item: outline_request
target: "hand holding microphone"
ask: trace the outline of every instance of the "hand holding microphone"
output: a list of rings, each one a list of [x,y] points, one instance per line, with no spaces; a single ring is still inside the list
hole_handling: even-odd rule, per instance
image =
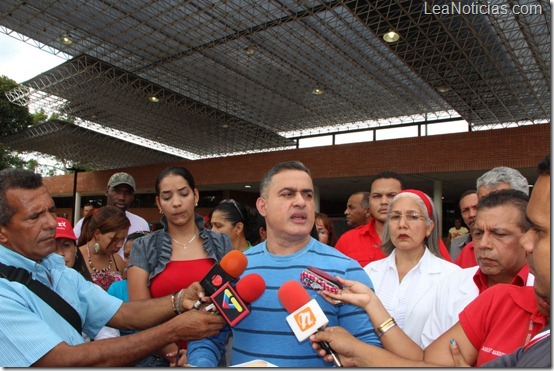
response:
[[[284,283],[278,290],[278,296],[279,300],[283,306],[290,314],[286,319],[297,339],[301,342],[307,339],[312,335],[316,333],[330,322],[315,299],[311,299],[308,293],[300,283],[293,280],[291,280]],[[323,341],[318,344],[331,355],[336,366],[342,367],[341,361],[327,342]]]
[[[200,282],[200,284],[204,290],[206,296],[211,296],[221,287],[226,283],[236,280],[244,271],[247,265],[247,257],[240,251],[236,250],[232,250],[223,257],[220,262],[215,264]],[[202,300],[198,300],[194,305],[194,309],[199,309],[202,303]]]
[[[248,304],[258,299],[264,292],[266,287],[265,282],[260,275],[254,273],[245,276],[238,281],[235,288],[228,282],[223,285],[211,296],[212,304],[206,307],[205,310],[208,311],[214,308],[220,313],[232,328],[250,313]]]

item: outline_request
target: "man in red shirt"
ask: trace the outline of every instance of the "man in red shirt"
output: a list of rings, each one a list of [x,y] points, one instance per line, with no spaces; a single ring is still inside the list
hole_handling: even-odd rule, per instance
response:
[[[478,199],[492,192],[504,189],[515,189],[529,195],[528,180],[518,171],[508,167],[496,167],[482,175],[476,182]],[[456,264],[463,268],[473,267],[478,265],[476,260],[473,242],[469,242],[462,250],[455,261]]]
[[[388,206],[393,197],[404,189],[404,184],[402,179],[399,174],[392,172],[383,172],[376,175],[370,186],[369,201],[369,207],[372,218],[369,223],[358,227],[343,233],[337,242],[335,248],[353,259],[357,260],[363,268],[371,262],[385,258],[386,256],[382,251],[380,247],[382,233],[386,217]]]

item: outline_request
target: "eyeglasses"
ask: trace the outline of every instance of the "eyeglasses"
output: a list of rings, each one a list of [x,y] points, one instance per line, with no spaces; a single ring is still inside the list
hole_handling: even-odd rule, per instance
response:
[[[407,222],[410,223],[414,223],[420,220],[426,220],[426,218],[416,213],[413,213],[404,215],[400,214],[393,214],[388,217],[389,222],[392,223],[399,223],[403,215],[405,217]]]
[[[246,220],[244,216],[239,207],[234,199],[225,199],[221,201],[220,204],[225,203],[229,203],[233,204],[239,213],[242,219],[242,220]]]

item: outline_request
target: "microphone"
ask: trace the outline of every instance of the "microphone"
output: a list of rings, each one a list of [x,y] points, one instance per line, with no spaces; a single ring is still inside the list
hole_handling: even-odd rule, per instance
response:
[[[278,290],[278,296],[279,300],[283,306],[290,314],[286,319],[288,323],[299,342],[306,340],[313,334],[319,331],[330,322],[315,299],[311,299],[309,294],[299,282],[291,280],[284,283]],[[318,344],[332,356],[336,367],[343,367],[338,356],[330,346],[328,342],[323,341]]]
[[[223,257],[220,262],[215,264],[200,282],[200,284],[203,288],[207,296],[213,295],[221,286],[238,278],[244,271],[247,265],[247,258],[240,250],[232,250]],[[194,309],[198,309],[201,305],[203,301],[199,300],[194,304]]]
[[[228,324],[232,327],[236,325],[245,317],[250,313],[248,304],[256,300],[262,295],[266,288],[265,280],[258,274],[254,273],[245,276],[238,281],[234,289],[228,281],[223,285],[211,296],[212,304],[206,307],[205,310],[208,311],[215,307],[220,314],[224,317]]]

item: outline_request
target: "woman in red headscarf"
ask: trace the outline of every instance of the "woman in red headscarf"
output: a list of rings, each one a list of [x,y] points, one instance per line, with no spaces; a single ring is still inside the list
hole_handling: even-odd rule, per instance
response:
[[[421,334],[425,323],[431,312],[434,299],[434,288],[445,275],[460,268],[456,265],[443,259],[439,252],[438,217],[432,201],[426,194],[420,191],[407,189],[401,192],[394,197],[389,206],[386,223],[384,227],[382,248],[387,258],[368,264],[364,269],[370,277],[374,285],[375,293],[400,328],[416,343],[421,345]]]

